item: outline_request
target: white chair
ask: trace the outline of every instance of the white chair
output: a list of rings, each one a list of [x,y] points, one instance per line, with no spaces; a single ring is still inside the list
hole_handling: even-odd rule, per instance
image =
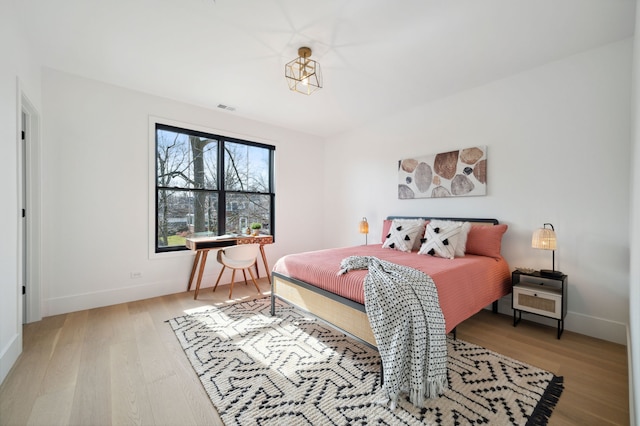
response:
[[[251,268],[255,265],[259,249],[259,244],[242,244],[240,245],[232,246],[218,251],[217,256],[217,261],[223,265],[213,290],[215,291],[219,283],[223,273],[227,267],[233,269],[229,294],[229,298],[231,298],[234,284],[236,270],[242,270],[245,282],[248,285],[245,269],[249,271],[252,280],[259,293],[261,292]]]

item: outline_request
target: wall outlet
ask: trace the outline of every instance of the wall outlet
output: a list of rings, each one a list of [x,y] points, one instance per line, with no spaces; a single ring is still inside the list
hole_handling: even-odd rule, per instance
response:
[[[142,272],[137,271],[135,272],[130,272],[130,278],[133,279],[141,278],[142,276]]]

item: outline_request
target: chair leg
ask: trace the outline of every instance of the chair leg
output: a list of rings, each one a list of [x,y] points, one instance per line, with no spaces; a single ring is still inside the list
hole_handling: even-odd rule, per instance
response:
[[[213,286],[213,291],[214,293],[219,283],[223,273],[226,267],[224,264],[220,272],[214,287]]]
[[[233,285],[234,285],[236,269],[232,269],[232,278],[230,286],[229,297],[230,300],[232,297]]]
[[[255,286],[258,291],[259,294],[262,294],[260,289],[256,281],[253,273],[251,269],[252,268],[246,268],[248,269],[251,276],[251,278]]]
[[[245,285],[248,285],[247,277],[246,275],[246,271],[243,269],[242,271],[245,283]]]

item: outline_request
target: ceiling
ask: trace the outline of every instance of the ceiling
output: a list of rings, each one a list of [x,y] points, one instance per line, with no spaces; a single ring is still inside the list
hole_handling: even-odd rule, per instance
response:
[[[388,115],[541,65],[560,58],[633,36],[636,0],[221,0],[20,0],[15,3],[31,43],[45,66],[124,87],[218,110],[219,103],[236,108],[227,113],[323,137],[331,137]],[[309,46],[322,68],[324,88],[310,96],[289,91],[284,76],[284,64],[296,57],[299,46]]]

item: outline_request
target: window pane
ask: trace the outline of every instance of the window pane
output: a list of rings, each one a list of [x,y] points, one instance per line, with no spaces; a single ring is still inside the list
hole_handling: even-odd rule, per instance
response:
[[[261,223],[261,232],[273,235],[273,212],[271,208],[275,195],[271,187],[272,165],[275,147],[252,142],[226,138],[213,134],[156,123],[156,203],[157,225],[156,252],[186,250],[185,238],[195,233],[208,233],[215,235],[230,233],[244,233],[252,223]],[[219,206],[221,200],[225,200],[225,206]]]
[[[271,213],[270,208],[270,196],[257,194],[229,194],[228,192],[226,202],[226,233],[239,233],[244,234],[249,226],[253,223],[259,223],[262,225],[261,234],[270,234],[271,227],[270,222]]]
[[[195,232],[210,232],[217,235],[218,231],[217,220],[218,192],[210,192],[174,190],[158,190],[158,215],[157,244],[158,248],[179,247],[184,247],[186,237]]]
[[[225,141],[225,189],[231,191],[258,192],[266,193],[270,192],[269,181],[270,164],[269,159],[270,149]]]
[[[218,185],[217,178],[217,140],[164,129],[156,129],[156,136],[157,141],[156,148],[157,187],[168,187],[208,189],[217,189]]]

